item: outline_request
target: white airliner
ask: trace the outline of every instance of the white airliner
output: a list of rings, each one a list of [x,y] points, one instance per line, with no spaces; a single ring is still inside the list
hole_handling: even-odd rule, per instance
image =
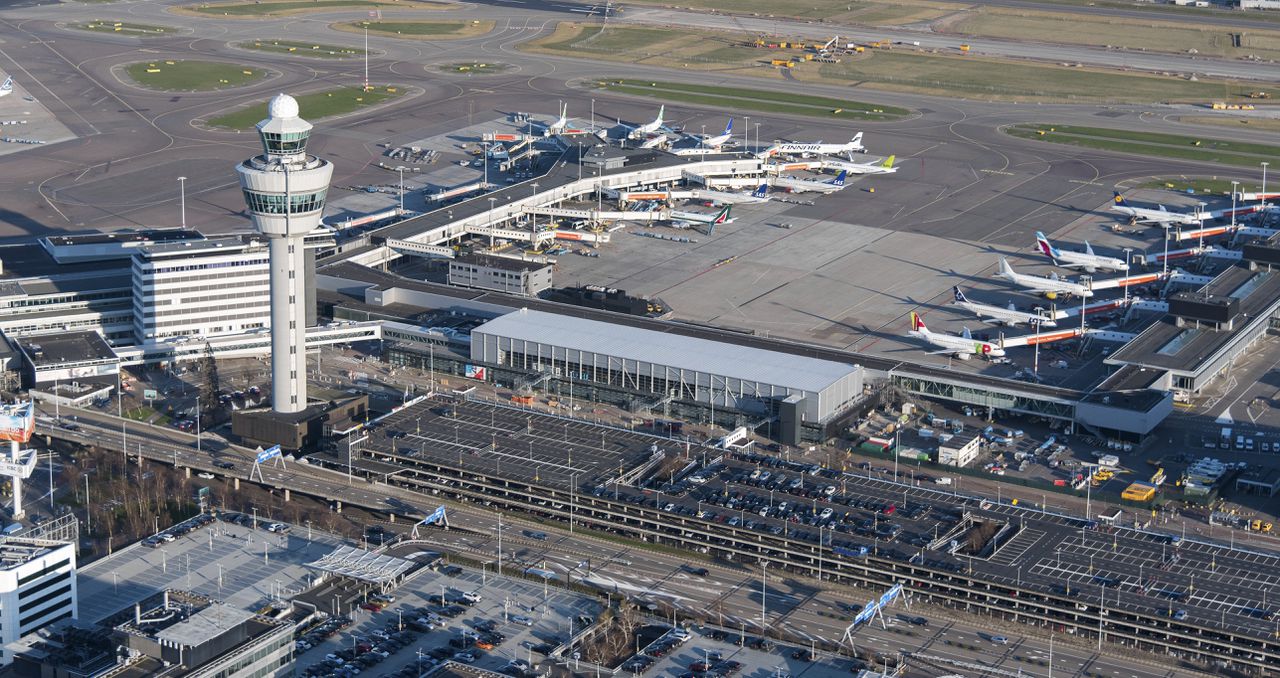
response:
[[[567,113],[567,103],[562,102],[560,108],[559,118],[548,125],[542,127],[535,122],[533,126],[540,127],[544,136],[554,136],[559,134],[564,131],[568,124]]]
[[[1006,259],[1002,257],[1000,261],[1000,270],[996,276],[1007,280],[1015,286],[1048,295],[1067,294],[1085,297],[1090,297],[1094,294],[1092,290],[1084,285],[1060,279],[1054,273],[1047,277],[1016,273],[1008,263]]]
[[[665,105],[662,105],[656,118],[651,122],[629,129],[629,135],[633,138],[643,137],[657,132],[663,128],[664,123]]]
[[[2,85],[0,83],[0,97],[6,96],[12,93],[14,88],[13,85],[13,80],[11,76],[6,78]]]
[[[928,330],[923,321],[917,313],[911,312],[911,319],[912,330],[907,334],[921,339],[930,345],[939,347],[939,350],[929,352],[933,354],[950,354],[962,360],[966,360],[975,355],[987,357],[1001,357],[1005,355],[1005,351],[1001,346],[994,343],[974,339],[966,327],[961,336],[935,333]]]
[[[696,195],[700,198],[723,204],[755,204],[767,202],[771,199],[768,193],[768,183],[762,183],[758,188],[750,192],[729,192],[705,190],[698,190]]]
[[[732,140],[733,119],[730,118],[722,134],[703,138],[699,142],[701,147],[706,148],[718,149],[727,143]]]
[[[795,143],[789,142],[776,144],[758,153],[757,157],[769,157],[775,154],[816,155],[836,155],[849,154],[853,152],[867,152],[862,143],[863,132],[859,132],[846,144],[828,144],[820,142],[814,143]]]
[[[1005,325],[1034,325],[1038,323],[1041,327],[1056,327],[1057,323],[1054,319],[1034,312],[1018,311],[1011,301],[1006,309],[999,306],[974,302],[967,299],[959,287],[953,287],[954,299],[953,304],[974,313],[984,322]]]
[[[1102,271],[1125,272],[1129,270],[1129,265],[1121,259],[1096,255],[1086,240],[1084,252],[1077,252],[1060,250],[1053,246],[1043,233],[1037,231],[1036,235],[1038,247],[1042,253],[1051,258],[1056,265],[1068,268],[1079,268],[1090,273]]]
[[[1126,215],[1139,222],[1148,223],[1165,224],[1198,225],[1202,220],[1201,215],[1194,213],[1180,213],[1170,212],[1162,205],[1158,205],[1158,209],[1135,207],[1131,205],[1117,192],[1113,192],[1114,203],[1110,209]],[[1204,214],[1205,219],[1211,218],[1208,214]]]
[[[796,192],[812,192],[833,193],[844,189],[846,185],[847,170],[842,170],[834,179],[823,181],[803,179],[781,176],[775,178],[774,185],[783,187]]]
[[[731,206],[726,206],[716,213],[712,214],[678,211],[672,210],[669,215],[669,221],[674,224],[687,226],[692,225],[704,224],[713,226],[723,224],[731,223],[736,219],[730,218]]]
[[[874,163],[857,163],[840,160],[830,160],[824,161],[824,165],[828,165],[839,168],[852,174],[865,175],[893,173],[897,171],[897,167],[894,166],[896,156],[892,155],[882,162]]]

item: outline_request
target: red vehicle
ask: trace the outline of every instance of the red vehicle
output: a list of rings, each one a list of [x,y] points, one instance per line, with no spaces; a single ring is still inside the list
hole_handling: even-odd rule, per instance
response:
[[[383,608],[375,603],[367,602],[360,605],[361,609],[376,613],[381,611]]]
[[[884,515],[889,516],[893,515],[896,511],[896,506],[890,502],[882,511]]]

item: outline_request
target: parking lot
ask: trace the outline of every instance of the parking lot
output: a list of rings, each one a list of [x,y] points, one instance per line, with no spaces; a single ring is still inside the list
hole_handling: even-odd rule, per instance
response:
[[[586,616],[594,620],[602,608],[594,599],[525,580],[444,565],[435,570],[424,569],[384,599],[373,596],[346,616],[350,623],[338,623],[299,633],[297,665],[305,676],[354,676],[350,667],[389,676],[413,676],[449,659],[518,677],[581,628]],[[402,558],[410,554],[403,548],[393,551]]]
[[[658,451],[674,453],[683,448],[672,441],[630,431],[508,406],[477,402],[432,400],[406,408],[379,422],[363,447],[373,453],[384,451],[414,458],[432,459],[459,464],[466,469],[500,473],[504,476],[562,486],[592,487],[635,467]]]
[[[290,595],[310,587],[315,572],[305,566],[333,550],[339,543],[338,538],[328,534],[296,527],[287,534],[251,529],[252,517],[240,514],[229,514],[229,518],[243,518],[244,525],[237,520],[205,520],[187,522],[193,529],[170,528],[161,533],[173,538],[160,537],[152,548],[139,543],[84,566],[77,572],[80,619],[90,623],[98,621],[160,590],[168,588],[192,591],[247,610],[255,610],[269,600]]]

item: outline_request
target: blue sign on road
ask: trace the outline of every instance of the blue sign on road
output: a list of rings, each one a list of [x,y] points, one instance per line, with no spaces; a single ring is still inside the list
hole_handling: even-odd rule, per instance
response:
[[[271,459],[281,456],[281,449],[278,444],[258,453],[256,457],[256,462],[260,464]]]

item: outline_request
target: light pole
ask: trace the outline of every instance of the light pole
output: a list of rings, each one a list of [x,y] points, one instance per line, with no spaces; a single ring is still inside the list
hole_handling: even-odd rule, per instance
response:
[[[706,142],[705,123],[701,127],[701,139],[700,146],[702,150],[701,157],[702,160],[705,160],[706,146]]]
[[[762,629],[767,629],[767,590],[766,585],[768,561],[761,560],[761,590],[762,594],[761,605],[761,621]]]
[[[1125,256],[1125,262],[1127,266],[1131,260],[1131,252],[1132,248],[1127,247],[1123,249]],[[1127,283],[1124,287],[1124,300],[1127,307],[1129,296],[1129,286]]]
[[[1167,223],[1163,224],[1164,236],[1164,252],[1163,259],[1162,276],[1167,278],[1168,274],[1168,253],[1169,231],[1170,225]]]
[[[398,166],[397,169],[399,176],[399,210],[403,215],[404,209],[404,166]]]
[[[750,122],[750,116],[745,116],[745,120],[743,130],[743,150],[749,152],[749,135],[751,123]]]
[[[184,176],[179,176],[177,179],[180,185],[180,224],[182,228],[186,229],[185,212],[185,182],[187,178]]]
[[[1262,196],[1261,205],[1265,210],[1266,204],[1266,175],[1269,162],[1264,161],[1260,163],[1262,170],[1262,183],[1261,190]]]
[[[489,204],[488,223],[490,238],[490,249],[494,248],[494,230],[496,227],[493,220],[493,215],[494,205],[497,199],[493,197],[489,197],[488,200]]]
[[[1232,204],[1231,223],[1233,238],[1235,234],[1236,220],[1237,219],[1236,210],[1239,181],[1234,180],[1231,182],[1233,187],[1232,194]]]

